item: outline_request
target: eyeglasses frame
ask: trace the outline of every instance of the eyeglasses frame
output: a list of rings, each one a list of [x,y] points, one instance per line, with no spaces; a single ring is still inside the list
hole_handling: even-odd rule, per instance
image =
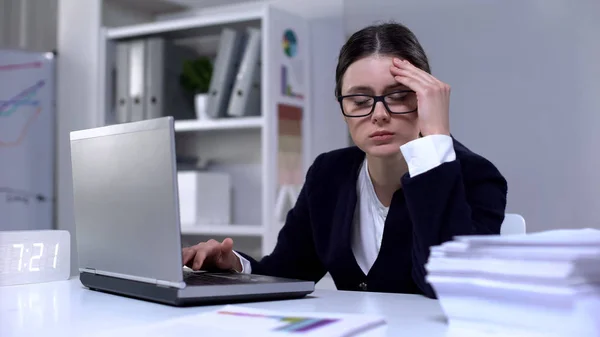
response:
[[[416,93],[412,90],[400,90],[381,95],[357,94],[341,95],[337,97],[338,102],[343,115],[347,117],[353,118],[357,118],[364,117],[371,115],[374,111],[375,107],[378,102],[382,102],[386,110],[389,114],[398,115],[402,115],[416,112],[419,108],[416,108],[410,111],[404,112],[392,112],[388,106],[384,99],[385,97],[393,94],[404,93]],[[362,115],[349,115],[344,112],[343,106],[342,102],[344,98],[353,97],[358,97],[363,96],[371,97],[374,101],[371,108],[370,112]]]

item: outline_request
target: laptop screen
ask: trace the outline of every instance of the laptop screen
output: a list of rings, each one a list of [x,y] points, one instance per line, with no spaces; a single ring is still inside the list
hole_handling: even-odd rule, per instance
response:
[[[181,246],[177,193],[177,185],[173,128],[172,118],[167,117],[144,121],[114,125],[71,133],[71,154],[76,232],[79,267],[93,269],[100,273],[141,280],[181,281],[182,277]]]

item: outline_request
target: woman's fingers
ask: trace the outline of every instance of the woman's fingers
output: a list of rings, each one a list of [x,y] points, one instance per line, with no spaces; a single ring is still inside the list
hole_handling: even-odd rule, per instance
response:
[[[195,254],[193,247],[187,247],[182,249],[182,257],[183,265],[190,267],[188,264],[191,260],[192,261]]]
[[[224,254],[228,254],[232,252],[233,248],[233,240],[230,238],[225,238],[221,244],[220,245],[221,253]]]
[[[200,270],[204,265],[204,264],[206,257],[206,252],[202,250],[200,250],[196,253],[192,267],[193,270]]]
[[[231,256],[233,254],[233,240],[228,238],[221,242],[212,239],[206,242],[201,242],[191,247],[185,248],[182,251],[184,265],[185,265],[195,270],[216,268],[223,269],[231,269]]]
[[[431,84],[435,82],[434,81],[433,79],[418,71],[407,67],[393,65],[390,67],[390,71],[393,75],[398,76],[403,76],[412,77],[422,82],[427,84]]]
[[[394,77],[396,81],[406,86],[417,93],[424,91],[426,88],[426,84],[422,83],[422,81],[411,76],[408,76],[398,75]]]
[[[403,69],[395,68],[397,67],[391,67],[390,70],[392,74],[396,79],[397,81],[400,79],[404,79],[404,78],[412,80],[411,83],[417,82],[421,84],[421,87],[425,86],[430,85],[432,84],[430,83],[419,76],[415,76],[415,74]],[[405,82],[407,80],[403,80],[402,84],[404,84],[408,86]],[[416,91],[416,89],[412,87],[408,87],[411,89],[415,91]]]
[[[183,253],[184,254],[183,259],[184,265],[188,266],[194,270],[200,270],[204,265],[208,256],[210,255],[210,245],[206,242],[201,242],[201,243],[185,249]]]
[[[405,75],[409,74],[416,77],[421,79],[427,83],[434,83],[438,81],[435,77],[419,68],[413,65],[407,60],[401,60],[396,58],[393,60],[393,64],[397,70],[402,73],[401,75]]]
[[[390,71],[393,76],[397,76],[408,77],[412,78],[424,84],[429,85],[433,83],[434,82],[429,79],[425,78],[421,75],[409,70],[400,68],[394,66],[390,67]]]

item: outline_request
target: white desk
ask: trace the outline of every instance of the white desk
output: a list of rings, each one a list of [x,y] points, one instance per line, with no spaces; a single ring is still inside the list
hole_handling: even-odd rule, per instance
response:
[[[190,314],[214,310],[220,306],[203,306],[180,308],[92,291],[82,286],[77,277],[68,281],[31,285],[0,287],[0,336],[9,337],[42,336],[46,337],[61,336],[78,336],[85,332],[99,331],[136,325],[147,322],[155,322]],[[263,309],[314,312],[370,313],[384,316],[387,321],[387,326],[367,336],[426,336],[431,337],[446,336],[446,325],[442,311],[437,301],[414,295],[352,292],[345,292],[329,290],[317,290],[305,299],[282,301],[244,303],[239,305]]]

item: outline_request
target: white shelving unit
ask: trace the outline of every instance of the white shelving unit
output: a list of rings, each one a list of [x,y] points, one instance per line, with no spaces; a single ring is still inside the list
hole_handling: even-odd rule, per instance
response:
[[[235,118],[219,120],[180,120],[175,122],[175,129],[177,132],[196,131],[209,131],[224,130],[247,129],[259,129],[263,127],[266,121],[261,117],[242,117],[240,118]]]
[[[251,225],[207,225],[200,227],[182,225],[182,234],[187,235],[205,235],[228,236],[238,236],[257,237],[261,237],[265,234],[263,226]]]
[[[260,27],[262,32],[261,116],[207,120],[177,120],[175,124],[177,155],[198,155],[210,158],[214,163],[209,170],[227,172],[231,176],[233,188],[232,215],[232,225],[182,224],[182,235],[202,238],[227,237],[238,238],[242,241],[252,238],[260,247],[248,247],[258,255],[264,255],[272,252],[282,220],[277,217],[277,197],[282,184],[301,184],[307,167],[310,111],[310,96],[307,86],[310,82],[308,41],[309,35],[307,23],[301,18],[277,8],[270,4],[258,3],[224,7],[219,11],[182,18],[101,30],[100,79],[101,115],[97,117],[99,126],[111,123],[113,110],[112,88],[113,78],[114,43],[121,40],[159,36],[189,44],[195,40],[217,36],[223,28],[228,27],[242,30],[248,27]],[[295,168],[294,180],[282,182],[279,177],[284,173],[280,163],[286,160],[291,161],[290,167]],[[299,115],[300,119],[296,121],[282,120],[281,116]],[[291,129],[300,129],[300,135],[286,133]],[[292,43],[284,48],[284,40]]]

